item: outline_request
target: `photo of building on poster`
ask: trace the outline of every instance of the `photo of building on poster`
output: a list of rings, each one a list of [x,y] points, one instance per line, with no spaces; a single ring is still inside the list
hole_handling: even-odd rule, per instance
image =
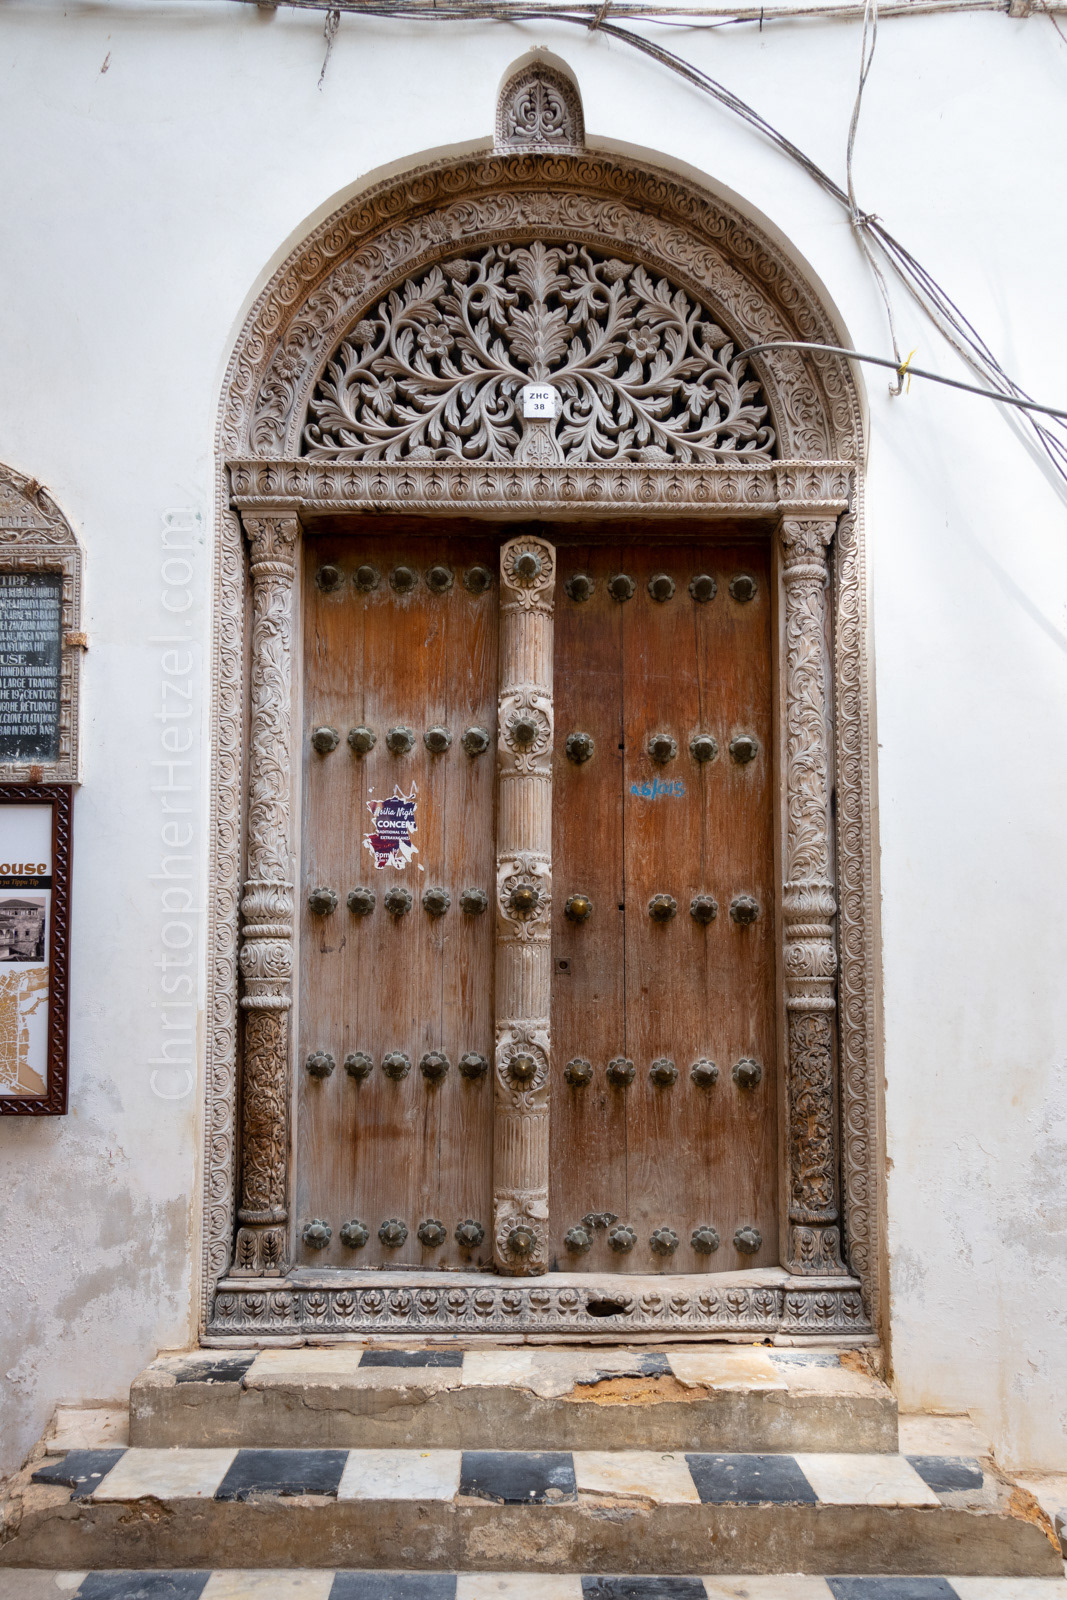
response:
[[[0,962],[24,962],[43,963],[45,956],[47,901],[44,895],[0,897]]]

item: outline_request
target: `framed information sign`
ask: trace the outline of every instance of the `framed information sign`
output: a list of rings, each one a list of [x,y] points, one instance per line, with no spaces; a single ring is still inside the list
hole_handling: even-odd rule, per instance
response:
[[[68,521],[42,485],[0,463],[0,783],[63,785],[78,781],[78,704],[81,656],[87,645],[80,623],[82,556]]]
[[[62,608],[63,573],[59,571],[4,571],[0,565],[0,764],[57,762],[59,755],[63,629]]]
[[[68,968],[72,791],[70,786],[0,785],[0,1115],[58,1115],[67,1110]]]

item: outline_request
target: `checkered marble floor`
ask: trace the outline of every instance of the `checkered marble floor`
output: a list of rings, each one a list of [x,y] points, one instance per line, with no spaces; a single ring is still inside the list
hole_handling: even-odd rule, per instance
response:
[[[507,1505],[563,1505],[629,1497],[664,1505],[753,1505],[757,1504],[910,1507],[981,1505],[988,1494],[979,1460],[961,1456],[866,1454],[726,1454],[649,1451],[536,1452],[432,1449],[114,1449],[74,1450],[34,1471],[34,1482],[69,1487],[71,1498],[113,1503],[143,1499],[245,1501],[253,1498],[313,1495],[344,1501],[454,1501],[472,1499]]]
[[[870,1379],[843,1368],[838,1353],[752,1346],[679,1348],[666,1352],[612,1348],[564,1350],[523,1348],[465,1350],[449,1348],[363,1348],[349,1344],[323,1348],[200,1351],[157,1359],[147,1370],[145,1378],[166,1377],[178,1384],[239,1384],[252,1389],[289,1381],[339,1378],[366,1387],[398,1386],[413,1382],[438,1388],[515,1386],[548,1396],[615,1376],[673,1377],[686,1386],[784,1391],[796,1387],[868,1387]]]
[[[968,1577],[815,1577],[811,1576],[661,1577],[329,1571],[206,1571],[56,1573],[0,1570],[0,1592],[5,1600],[1067,1600],[1067,1581],[1056,1579]]]

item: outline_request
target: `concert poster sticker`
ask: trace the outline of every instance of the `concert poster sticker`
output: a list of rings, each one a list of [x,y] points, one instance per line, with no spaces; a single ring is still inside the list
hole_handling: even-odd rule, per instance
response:
[[[376,870],[391,866],[403,869],[418,852],[411,839],[417,830],[417,786],[413,781],[410,792],[406,794],[395,784],[392,796],[367,801],[366,805],[374,826],[364,835],[363,845],[373,854]]]
[[[0,1096],[45,1096],[49,1087],[49,1024],[53,883],[53,808],[51,803],[0,804]]]

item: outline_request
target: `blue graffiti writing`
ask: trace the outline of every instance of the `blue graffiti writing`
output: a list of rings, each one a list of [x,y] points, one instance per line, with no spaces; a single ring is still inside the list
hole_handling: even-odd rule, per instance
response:
[[[657,779],[650,782],[632,783],[630,787],[631,796],[641,798],[683,797],[687,790],[682,780],[676,780],[664,782]]]

